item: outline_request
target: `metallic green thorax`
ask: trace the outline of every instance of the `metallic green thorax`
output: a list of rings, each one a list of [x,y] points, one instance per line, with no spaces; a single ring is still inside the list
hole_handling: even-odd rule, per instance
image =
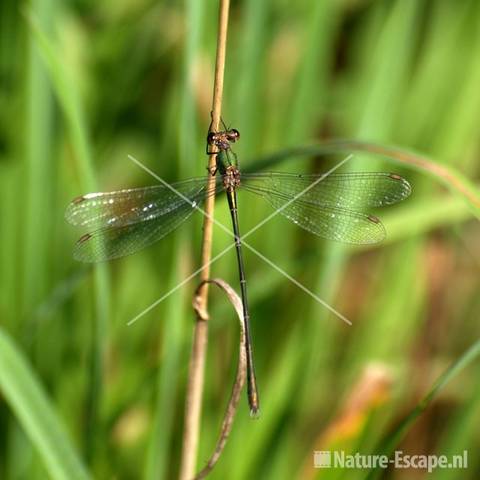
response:
[[[216,163],[218,171],[221,175],[225,175],[228,167],[234,165],[236,165],[236,162],[232,162],[231,157],[231,153],[230,155],[228,151],[226,151],[221,150],[217,155]]]

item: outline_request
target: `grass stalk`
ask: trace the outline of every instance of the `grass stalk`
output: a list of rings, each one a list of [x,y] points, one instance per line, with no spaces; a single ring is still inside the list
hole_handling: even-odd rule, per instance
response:
[[[184,480],[192,478],[195,470],[199,440],[200,426],[200,419],[204,378],[204,371],[206,358],[208,329],[207,321],[208,295],[208,284],[204,283],[198,295],[198,305],[190,363],[186,399],[182,454],[179,479]],[[229,0],[221,0],[219,12],[216,63],[213,93],[211,129],[215,131],[219,130],[221,115],[228,25],[229,9]],[[202,266],[206,266],[201,272],[201,281],[205,282],[209,278],[210,272],[208,265],[211,258],[213,231],[214,195],[207,198],[205,205],[206,214],[203,226],[203,231],[201,261]],[[216,154],[209,156],[208,172],[213,172],[216,162]],[[215,180],[214,175],[209,173],[207,190],[213,188]]]
[[[68,69],[60,60],[61,56],[57,48],[50,38],[43,31],[33,11],[25,10],[24,14],[29,22],[32,32],[48,71],[53,88],[65,117],[82,182],[82,191],[97,191],[93,163],[93,158],[89,133],[83,110],[83,106],[73,79]],[[94,296],[95,316],[92,323],[90,378],[86,401],[85,451],[87,459],[93,458],[96,446],[99,441],[100,419],[100,409],[103,393],[103,384],[104,360],[108,337],[108,328],[110,288],[107,266],[99,264],[94,267]]]

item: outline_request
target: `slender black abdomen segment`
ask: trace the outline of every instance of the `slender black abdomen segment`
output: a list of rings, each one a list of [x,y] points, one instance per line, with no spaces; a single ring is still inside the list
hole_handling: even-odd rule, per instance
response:
[[[253,349],[251,340],[246,280],[241,245],[237,208],[236,193],[234,188],[230,188],[226,191],[232,219],[233,228],[235,237],[235,243],[240,281],[242,302],[245,325],[247,368],[247,392],[251,415],[256,416],[259,411],[259,402],[253,358]]]

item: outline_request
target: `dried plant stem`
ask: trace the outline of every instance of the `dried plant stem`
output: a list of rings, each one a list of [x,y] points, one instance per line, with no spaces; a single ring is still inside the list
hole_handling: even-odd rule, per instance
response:
[[[194,477],[199,440],[201,411],[204,377],[204,370],[207,350],[208,320],[207,308],[208,302],[208,283],[203,283],[197,299],[198,304],[189,371],[186,399],[182,455],[179,480],[189,480]],[[211,129],[215,131],[219,130],[221,115],[226,48],[229,10],[229,0],[220,0],[215,74],[212,107],[212,120]],[[208,265],[211,258],[213,227],[212,217],[214,212],[214,195],[206,199],[205,210],[207,214],[204,218],[201,265]],[[209,160],[209,171],[213,172],[216,162],[216,155],[210,155]],[[210,274],[210,269],[208,266],[202,270],[201,277],[202,282],[208,279]],[[208,188],[214,188],[215,177],[210,173],[208,181]]]
[[[231,286],[221,279],[212,279],[207,281],[217,286],[222,289],[235,309],[240,323],[240,332],[239,353],[237,371],[231,395],[224,416],[219,437],[217,443],[213,452],[205,467],[197,474],[194,480],[200,480],[206,477],[212,470],[218,461],[223,451],[232,428],[234,418],[236,414],[241,393],[244,386],[247,373],[246,334],[245,317],[244,319],[242,300]],[[198,307],[198,294],[204,284],[203,282],[198,288],[193,303],[196,310]]]

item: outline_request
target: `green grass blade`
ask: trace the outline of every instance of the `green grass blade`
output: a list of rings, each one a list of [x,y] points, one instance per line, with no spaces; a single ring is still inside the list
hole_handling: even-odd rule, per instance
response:
[[[477,381],[472,395],[467,401],[465,405],[460,405],[453,417],[451,424],[446,430],[443,440],[437,448],[437,452],[450,458],[454,455],[461,454],[464,450],[468,450],[471,445],[474,444],[480,416],[480,382]],[[458,471],[451,469],[439,469],[431,476],[435,480],[455,480],[458,476]],[[468,467],[474,470],[478,464],[478,460],[470,458]],[[472,378],[479,379],[478,374],[479,370],[477,365],[477,372],[473,373]]]
[[[49,255],[49,245],[51,241],[51,219],[49,215],[53,198],[52,185],[49,179],[53,177],[52,142],[54,137],[53,124],[53,100],[50,83],[43,63],[35,47],[33,38],[30,43],[27,95],[28,101],[28,126],[27,135],[30,140],[27,144],[27,203],[28,201],[24,253],[24,309],[27,313],[43,296],[48,286],[48,281],[43,274],[47,271],[47,259]],[[48,25],[52,19],[45,13],[52,8],[51,2],[45,3],[43,11],[42,23]]]
[[[11,338],[4,330],[0,328],[0,389],[15,415],[42,458],[48,471],[54,480],[81,480],[90,478],[81,461],[71,444],[70,440],[54,410],[50,401],[43,390],[33,370],[16,346]]]
[[[40,53],[47,67],[56,94],[63,111],[68,126],[73,147],[78,163],[83,190],[87,192],[96,191],[96,184],[89,135],[80,100],[76,87],[52,41],[45,35],[33,13],[27,11],[27,17],[33,33],[38,45]],[[92,457],[95,443],[99,441],[98,430],[100,424],[99,417],[102,395],[102,385],[103,363],[106,349],[107,335],[107,320],[109,316],[109,304],[110,292],[107,265],[100,264],[94,266],[95,302],[95,309],[96,315],[93,327],[93,334],[91,350],[90,384],[87,402],[86,445],[87,456]]]
[[[447,383],[477,358],[480,354],[480,340],[478,340],[455,362],[440,376],[428,393],[404,419],[390,435],[382,441],[382,446],[379,448],[377,453],[384,455],[390,455],[408,431],[418,417],[424,412]],[[365,480],[373,480],[379,477],[382,472],[380,468],[371,470]]]
[[[185,318],[191,317],[191,310],[188,309],[183,290],[165,301],[163,319],[163,344],[160,350],[163,355],[162,361],[158,368],[152,427],[145,462],[145,480],[169,478],[172,474],[171,455],[170,448],[175,429],[174,415],[183,415],[183,398],[179,398],[176,386],[180,377],[179,372],[183,344],[182,340]],[[180,93],[178,126],[176,131],[178,158],[178,174],[181,179],[192,174],[192,159],[201,159],[201,148],[197,140],[195,118],[196,114],[193,78],[197,65],[202,33],[205,5],[195,0],[189,0],[186,5],[187,23],[189,27],[185,33],[185,51],[182,66],[182,83]],[[182,264],[182,255],[189,247],[190,241],[183,231],[177,243],[172,250],[170,259],[172,268],[168,289],[173,288],[181,279],[178,266]],[[186,136],[184,132],[191,132]],[[189,327],[194,325],[190,322]]]

